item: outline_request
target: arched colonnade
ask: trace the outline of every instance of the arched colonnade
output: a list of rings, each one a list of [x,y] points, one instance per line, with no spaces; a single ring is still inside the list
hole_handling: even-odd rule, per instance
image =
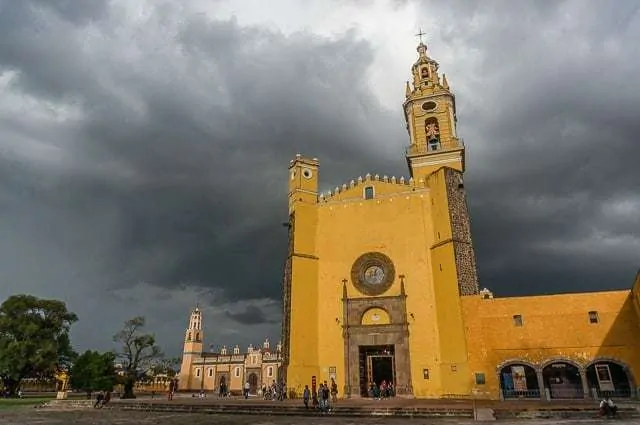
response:
[[[585,364],[564,358],[554,358],[539,364],[535,364],[519,359],[515,359],[504,362],[498,366],[497,371],[500,387],[500,399],[571,399],[598,398],[607,395],[617,398],[632,398],[636,396],[636,392],[633,375],[626,364],[615,359],[609,358],[599,358]]]

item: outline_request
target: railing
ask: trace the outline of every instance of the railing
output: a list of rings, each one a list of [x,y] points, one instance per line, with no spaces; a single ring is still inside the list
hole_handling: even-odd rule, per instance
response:
[[[632,393],[631,389],[627,388],[625,389],[617,389],[613,391],[601,391],[603,390],[596,389],[598,397],[598,398],[602,398],[607,396],[613,398],[630,398],[632,397]]]
[[[547,391],[549,391],[549,397],[552,399],[581,399],[585,397],[584,390],[580,387],[573,388],[548,388]]]
[[[409,145],[405,150],[406,155],[412,155],[428,153],[433,153],[441,151],[446,151],[464,148],[464,143],[463,139],[453,139],[446,141],[440,141],[422,142]]]
[[[529,390],[513,390],[503,389],[502,391],[504,399],[541,399],[541,394],[539,389]]]

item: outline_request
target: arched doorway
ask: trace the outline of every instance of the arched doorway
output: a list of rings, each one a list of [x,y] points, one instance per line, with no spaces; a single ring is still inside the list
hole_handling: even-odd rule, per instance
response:
[[[226,381],[226,377],[227,376],[223,375],[219,377],[218,388],[218,394],[220,397],[224,397],[228,392],[228,390]]]
[[[500,371],[500,382],[502,394],[505,399],[532,398],[540,398],[540,388],[536,371],[532,366],[521,363],[513,363],[503,367]]]
[[[543,368],[542,372],[544,387],[549,390],[550,399],[569,399],[584,398],[584,392],[580,370],[574,364],[559,361],[551,363]]]
[[[258,377],[256,373],[251,373],[248,378],[249,386],[250,386],[249,390],[249,394],[254,395],[258,394],[257,393],[258,387]]]
[[[605,395],[622,398],[627,398],[631,397],[631,383],[628,375],[624,367],[617,363],[610,361],[597,361],[587,367],[586,372],[588,385],[591,392],[596,392],[599,398]]]

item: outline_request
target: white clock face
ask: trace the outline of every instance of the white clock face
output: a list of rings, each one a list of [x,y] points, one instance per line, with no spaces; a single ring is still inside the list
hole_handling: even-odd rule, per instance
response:
[[[364,273],[364,278],[366,282],[371,285],[377,285],[381,284],[384,280],[385,276],[384,270],[380,266],[374,265],[366,269]]]

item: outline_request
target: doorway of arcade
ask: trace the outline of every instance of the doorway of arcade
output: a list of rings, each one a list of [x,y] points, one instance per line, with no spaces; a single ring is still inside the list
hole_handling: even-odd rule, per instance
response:
[[[362,397],[368,397],[371,385],[375,383],[378,387],[384,381],[395,385],[395,349],[393,345],[382,345],[380,346],[359,346],[359,364],[360,392]]]

